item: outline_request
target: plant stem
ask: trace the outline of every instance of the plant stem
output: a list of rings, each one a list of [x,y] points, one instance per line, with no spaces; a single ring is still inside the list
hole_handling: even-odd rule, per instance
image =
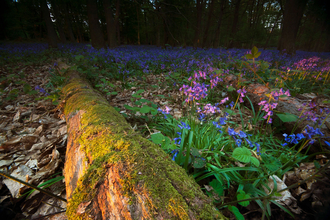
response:
[[[52,193],[36,186],[30,184],[14,177],[8,174],[6,174],[2,172],[0,172],[0,176],[1,175],[8,178],[9,179],[13,180],[29,187],[39,191],[49,196],[65,202],[67,203],[67,200]]]

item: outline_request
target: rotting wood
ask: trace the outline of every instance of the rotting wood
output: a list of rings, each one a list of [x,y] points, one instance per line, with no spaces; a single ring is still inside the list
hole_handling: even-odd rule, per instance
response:
[[[68,141],[64,173],[68,200],[67,215],[69,219],[204,219],[226,219],[214,206],[211,201],[201,190],[193,178],[188,176],[183,169],[173,162],[169,156],[159,147],[136,133],[121,115],[112,108],[103,97],[99,94],[73,70],[66,71],[69,82],[62,90],[65,100],[64,111],[68,127]]]

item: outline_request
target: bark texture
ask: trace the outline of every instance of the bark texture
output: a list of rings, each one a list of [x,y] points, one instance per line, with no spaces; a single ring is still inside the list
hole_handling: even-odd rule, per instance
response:
[[[223,215],[215,209],[211,202],[203,193],[195,181],[186,174],[184,170],[172,161],[161,148],[136,133],[121,115],[109,105],[105,99],[91,88],[89,84],[78,76],[73,70],[67,71],[69,82],[62,90],[65,97],[65,106],[64,111],[68,126],[68,140],[65,167],[65,178],[68,200],[67,213],[68,219],[197,219],[224,219]]]
[[[87,11],[88,15],[89,27],[92,45],[93,47],[98,49],[102,48],[106,48],[106,47],[99,21],[97,5],[97,1],[95,0],[87,0]]]
[[[282,31],[279,43],[278,48],[279,51],[283,51],[288,54],[294,54],[296,49],[295,48],[295,44],[297,35],[299,28],[300,23],[302,18],[305,6],[306,6],[307,0],[288,0],[285,5],[282,26],[283,24]]]
[[[46,0],[41,0],[41,8],[44,20],[46,24],[47,33],[48,37],[49,47],[52,48],[57,48],[57,35],[54,28],[53,24],[51,20],[49,10],[47,6]]]
[[[115,21],[113,16],[113,12],[111,7],[111,3],[110,0],[103,0],[104,11],[105,13],[106,22],[107,32],[108,44],[110,48],[115,47],[116,45],[116,28]]]

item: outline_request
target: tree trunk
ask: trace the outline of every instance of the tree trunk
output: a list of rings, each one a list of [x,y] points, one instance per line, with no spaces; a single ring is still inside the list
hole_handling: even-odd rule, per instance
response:
[[[49,10],[47,6],[46,0],[41,0],[41,8],[44,20],[46,24],[47,34],[49,46],[49,48],[57,48],[57,35],[54,28],[53,24],[51,20]]]
[[[201,27],[202,13],[202,1],[204,0],[197,0],[196,5],[196,12],[197,18],[195,31],[195,35],[194,39],[193,46],[195,49],[200,46],[200,31]]]
[[[213,43],[213,47],[215,48],[219,46],[220,42],[220,30],[222,22],[223,14],[226,7],[227,3],[228,0],[221,0],[221,4],[220,9],[219,18],[217,24],[217,26],[214,39]]]
[[[209,10],[208,13],[208,17],[205,30],[204,33],[203,39],[203,43],[202,47],[206,47],[207,43],[208,36],[210,24],[211,24],[211,20],[214,8],[214,0],[210,0],[209,4],[208,5]]]
[[[71,17],[70,19],[70,14],[68,13],[67,4],[68,3],[64,2],[62,3],[65,16],[64,18],[65,20],[65,26],[67,33],[69,37],[69,41],[71,42],[75,42],[75,38],[73,33],[71,19],[70,21]]]
[[[107,31],[108,43],[109,47],[111,48],[116,46],[116,28],[115,21],[113,16],[113,12],[111,8],[110,0],[103,0],[104,12],[105,12],[106,24]]]
[[[53,0],[51,2],[53,9],[54,15],[56,20],[56,24],[60,39],[61,43],[66,43],[66,38],[63,28],[63,22],[62,22],[63,20],[60,15],[60,13],[58,7],[58,2],[56,2]]]
[[[119,17],[120,15],[120,0],[117,0],[116,5],[115,21],[116,28],[117,38],[117,45],[120,45],[121,44],[120,29]]]
[[[236,0],[235,2],[235,6],[233,22],[231,31],[230,36],[230,41],[228,47],[229,48],[234,48],[232,47],[236,46],[236,42],[235,40],[238,27],[239,16],[239,12],[240,4],[241,0]]]
[[[96,0],[87,0],[87,11],[88,15],[89,27],[92,45],[93,47],[98,49],[102,48],[106,48],[106,47],[102,31],[100,26],[99,19],[98,15],[97,4]]]
[[[62,90],[65,100],[64,113],[66,117],[68,128],[68,140],[64,173],[68,200],[67,213],[68,219],[177,219],[224,219],[223,215],[215,209],[211,201],[201,190],[195,181],[185,173],[184,169],[180,167],[159,147],[136,133],[121,115],[109,105],[107,101],[99,93],[95,92],[89,84],[78,76],[78,72],[71,70],[66,72],[69,82]],[[59,61],[60,69],[64,67]]]
[[[282,31],[278,46],[278,50],[282,52],[284,52],[288,54],[295,54],[295,43],[300,23],[307,1],[308,0],[287,0],[287,1],[284,8],[284,12],[282,26]]]

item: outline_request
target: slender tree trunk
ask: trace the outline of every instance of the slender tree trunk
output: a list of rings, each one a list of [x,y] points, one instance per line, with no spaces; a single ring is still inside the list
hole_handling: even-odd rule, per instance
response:
[[[210,0],[208,5],[209,9],[208,13],[208,17],[205,30],[204,32],[203,41],[202,47],[205,47],[207,45],[207,41],[209,34],[209,28],[211,23],[211,19],[213,14],[214,8],[214,0]]]
[[[60,39],[61,43],[66,43],[66,38],[63,28],[63,22],[62,22],[63,20],[60,15],[60,13],[58,7],[58,2],[55,2],[55,0],[52,0],[51,2],[53,9],[54,15],[56,20],[56,24]]]
[[[224,11],[226,7],[227,3],[228,0],[221,0],[220,12],[218,16],[219,16],[217,24],[217,26],[214,39],[213,43],[213,47],[215,48],[219,46],[220,42],[220,30],[222,22]]]
[[[268,35],[265,45],[264,44],[264,49],[266,49],[268,47],[269,41],[273,33],[275,28],[277,25],[278,20],[280,16],[280,12],[279,12],[276,17],[276,19],[273,26],[272,27],[270,33]]]
[[[195,31],[195,35],[194,40],[193,47],[196,48],[200,46],[200,33],[201,27],[202,11],[202,1],[204,0],[197,0],[196,5],[196,12],[197,18]]]
[[[93,47],[98,49],[102,48],[106,48],[106,47],[102,31],[100,26],[99,19],[98,15],[97,4],[96,0],[87,0],[87,11],[88,15],[89,27],[92,44]]]
[[[234,15],[232,27],[230,35],[230,40],[228,48],[234,48],[232,47],[236,46],[236,40],[235,40],[238,27],[239,15],[240,4],[241,0],[236,0],[235,3]]]
[[[104,12],[105,12],[106,24],[107,31],[108,43],[109,47],[111,48],[116,46],[116,28],[115,21],[113,16],[113,12],[111,8],[110,0],[103,0]]]
[[[65,2],[62,3],[65,16],[64,18],[65,20],[65,24],[66,30],[68,34],[70,42],[75,42],[75,38],[73,33],[71,20],[70,16],[72,17],[71,13],[69,13],[67,7],[67,3]]]
[[[41,8],[44,20],[46,24],[47,34],[48,38],[49,48],[57,48],[57,35],[54,28],[53,24],[51,20],[49,10],[47,6],[46,0],[41,0]]]
[[[120,17],[120,0],[117,0],[116,5],[115,21],[116,28],[117,38],[117,45],[120,45],[121,43],[120,28],[119,15]]]
[[[278,50],[282,52],[285,50],[285,53],[290,54],[294,54],[296,49],[295,48],[295,44],[298,31],[301,20],[307,1],[308,0],[287,0],[287,1],[284,8],[284,12],[282,26],[282,31],[278,46]]]

